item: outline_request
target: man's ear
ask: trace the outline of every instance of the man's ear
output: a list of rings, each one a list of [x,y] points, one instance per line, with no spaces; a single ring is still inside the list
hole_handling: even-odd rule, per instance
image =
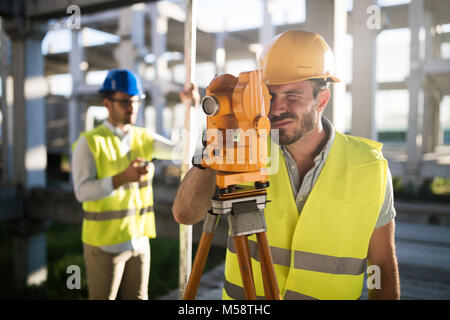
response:
[[[105,106],[109,111],[110,107],[111,101],[105,97],[102,102],[103,106]]]
[[[316,98],[318,111],[320,112],[324,111],[327,104],[330,98],[331,93],[330,92],[329,88],[324,88],[318,93]]]

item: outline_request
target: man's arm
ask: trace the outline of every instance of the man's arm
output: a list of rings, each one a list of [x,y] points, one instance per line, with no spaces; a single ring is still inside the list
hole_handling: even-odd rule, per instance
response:
[[[386,299],[395,300],[400,299],[400,284],[397,259],[395,249],[395,223],[393,219],[392,221],[382,227],[375,229],[373,233],[370,241],[368,255],[369,265],[375,265],[379,267],[381,272],[380,275],[381,285],[380,289],[368,289],[369,299],[374,300]]]
[[[210,207],[210,201],[215,191],[216,175],[216,171],[208,168],[208,169],[203,170],[193,167],[187,172],[178,189],[172,208],[174,219],[179,223],[190,225],[203,220]]]

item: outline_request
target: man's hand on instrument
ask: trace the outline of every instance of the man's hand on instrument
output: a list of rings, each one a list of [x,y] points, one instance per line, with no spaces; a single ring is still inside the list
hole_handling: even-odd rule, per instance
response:
[[[180,97],[180,99],[183,103],[188,102],[195,106],[199,105],[200,101],[200,95],[198,90],[198,86],[194,84],[191,84],[189,88],[184,90],[179,93]]]

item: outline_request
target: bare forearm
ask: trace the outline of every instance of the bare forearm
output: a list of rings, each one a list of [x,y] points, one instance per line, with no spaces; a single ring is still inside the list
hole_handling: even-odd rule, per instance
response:
[[[369,275],[368,279],[369,299],[385,299],[396,300],[400,299],[400,284],[398,266],[395,247],[395,221],[393,220],[384,226],[374,230],[369,246],[368,258],[370,266],[376,266],[375,271],[380,274]],[[369,283],[372,279],[376,282],[372,289],[370,288]]]
[[[400,285],[398,269],[397,264],[397,260],[393,265],[380,267],[380,284],[379,288],[368,289],[368,295],[370,300],[400,300]]]
[[[194,167],[189,170],[181,183],[176,195],[172,209],[175,220],[180,223],[187,224],[194,224],[204,219],[206,213],[210,206],[210,200],[214,193],[216,181],[216,171],[211,169],[201,170]]]

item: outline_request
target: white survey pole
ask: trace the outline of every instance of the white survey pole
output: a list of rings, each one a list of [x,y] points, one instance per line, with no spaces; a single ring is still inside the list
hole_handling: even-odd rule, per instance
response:
[[[187,90],[195,81],[196,47],[196,4],[197,0],[186,0],[186,17],[184,33],[184,62],[186,75],[184,89]],[[179,298],[182,299],[185,291],[191,270],[192,260],[192,226],[179,224],[179,244],[180,248],[179,259]],[[183,150],[183,159],[181,177],[182,179],[191,167],[190,152],[191,147],[190,142],[190,113],[193,102],[192,100],[184,100],[185,110],[184,129],[183,140],[184,138]]]

